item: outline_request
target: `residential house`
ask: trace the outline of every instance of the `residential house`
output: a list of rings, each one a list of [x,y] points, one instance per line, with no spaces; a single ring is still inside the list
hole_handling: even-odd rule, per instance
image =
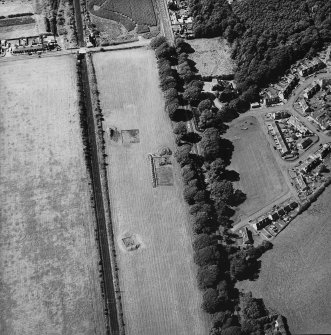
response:
[[[322,62],[319,58],[315,57],[312,61],[305,60],[301,65],[298,72],[299,72],[300,76],[305,77],[325,67],[326,65],[326,64]]]
[[[315,81],[307,87],[304,91],[304,95],[303,93],[304,98],[309,99],[320,89],[320,85],[319,85],[318,81]]]
[[[319,110],[312,113],[311,116],[314,120],[320,127],[323,130],[331,129],[331,113],[323,108]]]
[[[285,86],[280,90],[279,95],[280,99],[284,100],[288,98],[292,91],[299,81],[299,78],[295,75],[290,74],[287,78],[287,82]]]
[[[277,120],[285,118],[289,118],[291,115],[288,111],[284,110],[280,111],[279,111],[272,114],[273,119]]]
[[[305,138],[300,141],[297,146],[299,147],[297,148],[304,150],[308,147],[313,143],[312,139],[308,137],[309,138]]]
[[[310,112],[310,108],[305,99],[303,98],[302,97],[299,101],[299,104],[302,110],[302,113],[305,114]]]

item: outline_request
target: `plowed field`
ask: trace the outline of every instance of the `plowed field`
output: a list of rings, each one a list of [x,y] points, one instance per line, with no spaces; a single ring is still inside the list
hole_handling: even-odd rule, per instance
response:
[[[90,203],[90,192],[84,159],[78,110],[75,59],[70,56],[63,56],[10,61],[0,64],[1,75],[0,86],[1,105],[0,110],[0,199],[1,206],[0,221],[0,335],[79,335],[104,334],[103,304],[101,296],[97,265],[99,260],[94,235],[94,213]]]

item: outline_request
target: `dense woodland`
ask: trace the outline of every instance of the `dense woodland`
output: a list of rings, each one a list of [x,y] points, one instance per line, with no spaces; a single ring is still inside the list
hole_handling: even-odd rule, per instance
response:
[[[197,37],[207,37],[222,36],[232,43],[233,49],[232,57],[236,60],[237,67],[235,73],[235,78],[238,84],[238,89],[241,94],[239,103],[233,106],[239,113],[247,108],[247,102],[254,101],[257,97],[258,89],[277,79],[294,62],[302,57],[314,55],[327,42],[331,42],[331,2],[323,0],[250,0],[234,1],[230,6],[226,0],[190,0],[190,9],[194,19],[194,30]]]
[[[170,46],[162,35],[152,40],[151,45],[156,54],[160,79],[160,85],[165,98],[165,109],[174,124],[173,130],[176,137],[177,148],[175,157],[180,167],[184,186],[183,196],[189,207],[190,221],[194,236],[193,247],[194,253],[193,258],[198,267],[197,276],[198,287],[203,291],[202,309],[213,316],[210,335],[255,335],[264,334],[268,331],[273,333],[274,316],[270,316],[261,301],[239,293],[235,286],[236,281],[258,278],[261,255],[273,246],[268,240],[256,247],[251,246],[244,249],[240,248],[234,241],[236,237],[231,233],[232,217],[236,207],[246,199],[246,195],[240,190],[234,188],[233,181],[238,180],[239,176],[237,172],[228,169],[233,149],[233,143],[221,137],[227,127],[223,124],[226,114],[218,111],[213,104],[214,97],[202,92],[203,84],[188,57],[189,45],[180,38],[175,39],[174,46]],[[195,119],[200,130],[200,134],[188,130],[186,121]],[[197,142],[199,146],[199,155],[195,146]],[[195,108],[195,116],[191,110]]]

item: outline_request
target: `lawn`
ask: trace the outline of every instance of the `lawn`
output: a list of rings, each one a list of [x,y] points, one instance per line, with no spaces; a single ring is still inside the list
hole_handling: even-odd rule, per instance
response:
[[[193,263],[190,227],[188,223],[178,167],[174,167],[174,186],[160,186],[152,188],[152,171],[148,154],[157,152],[161,148],[165,146],[174,150],[175,146],[170,122],[164,110],[164,101],[159,86],[156,62],[153,51],[144,49],[137,49],[95,54],[93,58],[95,65],[103,113],[108,167],[108,177],[114,234],[117,245],[120,283],[127,335],[153,335],[186,334],[199,335],[207,333],[205,317],[200,308],[201,296],[196,283],[196,270]],[[118,131],[133,129],[139,129],[139,143],[116,141],[109,137],[109,127],[117,127]],[[126,251],[122,239],[133,235],[139,241],[140,247],[133,251]]]
[[[0,185],[1,218],[0,223],[1,232],[0,237],[0,307],[0,334],[5,335],[43,335],[104,334],[103,304],[98,273],[98,254],[94,234],[95,219],[90,200],[90,191],[88,175],[86,170],[80,129],[76,80],[75,58],[70,56],[62,56],[10,61],[0,64],[1,73],[0,90],[1,99],[0,118],[0,158],[1,162]]]
[[[258,297],[263,297],[265,303],[287,317],[290,330],[292,334],[330,334],[331,326],[331,280],[331,268],[330,264],[331,254],[331,227],[330,222],[331,212],[330,208],[331,190],[330,186],[307,211],[299,216],[273,241],[274,249],[266,253],[262,258],[262,266],[259,280],[252,282],[243,282],[237,287],[250,290]]]
[[[231,140],[234,146],[234,151],[229,169],[232,169],[238,172],[240,176],[240,180],[234,184],[247,195],[247,199],[243,204],[239,206],[236,214],[235,221],[242,217],[246,217],[258,211],[287,193],[288,189],[285,180],[279,167],[271,151],[274,148],[271,148],[255,117],[250,116],[243,119],[237,120],[231,123],[225,137]]]
[[[224,39],[220,38],[214,38],[210,39],[196,39],[188,41],[192,47],[196,51],[188,56],[196,63],[196,67],[201,75],[206,76],[212,75],[215,76],[223,74],[229,74],[233,73],[233,69],[234,65],[232,60],[230,56],[231,55],[231,51],[229,46]]]

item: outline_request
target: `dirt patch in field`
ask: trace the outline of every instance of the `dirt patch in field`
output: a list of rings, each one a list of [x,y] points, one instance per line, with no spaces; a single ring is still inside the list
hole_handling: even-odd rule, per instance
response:
[[[196,67],[201,75],[206,76],[212,75],[215,76],[223,74],[229,74],[233,73],[234,64],[230,56],[231,52],[230,47],[224,39],[218,38],[214,38],[210,39],[198,39],[190,40],[189,43],[195,51],[195,52],[189,55],[189,58],[193,60],[196,64]]]
[[[254,117],[249,117],[235,121],[231,125],[225,136],[234,144],[234,150],[231,163],[228,169],[239,172],[240,181],[235,182],[235,186],[242,190],[247,195],[247,199],[243,204],[239,206],[234,221],[238,221],[242,217],[251,215],[274,201],[286,193],[288,189],[286,182],[278,165],[271,151],[272,149],[260,127],[258,120]]]
[[[331,280],[331,268],[330,264],[331,254],[331,227],[330,222],[331,212],[330,208],[331,188],[329,187],[308,210],[296,218],[274,241],[274,248],[262,257],[262,267],[258,281],[240,283],[238,287],[252,291],[255,297],[263,297],[265,303],[287,317],[290,330],[292,334],[329,334],[331,327]]]
[[[95,65],[105,129],[111,127],[121,129],[140,129],[140,143],[126,146],[114,141],[105,132],[108,177],[114,234],[117,241],[119,274],[126,331],[127,335],[153,335],[186,334],[199,335],[207,333],[205,317],[200,307],[201,295],[197,287],[195,276],[196,272],[192,259],[191,228],[187,219],[180,180],[180,172],[175,165],[174,172],[174,187],[151,187],[151,168],[148,154],[153,153],[160,148],[168,147],[173,151],[175,147],[170,121],[164,110],[164,101],[159,85],[156,63],[153,51],[144,49],[137,49],[94,54],[93,58]],[[132,252],[124,252],[121,237],[127,232],[131,232],[140,237],[145,247]]]
[[[1,284],[0,297],[0,333],[4,335],[87,334],[105,334],[103,306],[97,265],[99,261],[94,231],[95,219],[90,199],[91,192],[84,159],[79,116],[76,77],[75,58],[70,56],[62,56],[37,59],[15,60],[0,64],[1,75],[0,86],[1,103],[0,116],[0,158],[1,162],[0,189],[1,216],[0,225],[0,280]]]

